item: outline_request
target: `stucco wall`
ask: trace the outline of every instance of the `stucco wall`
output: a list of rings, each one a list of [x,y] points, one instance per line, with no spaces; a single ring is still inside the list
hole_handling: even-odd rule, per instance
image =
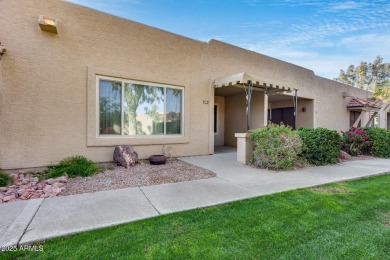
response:
[[[28,1],[5,0],[0,2],[0,10],[2,18],[0,22],[0,39],[9,49],[3,59],[3,98],[2,103],[1,146],[0,167],[4,168],[41,166],[56,162],[69,155],[82,154],[96,161],[112,161],[113,146],[87,147],[87,75],[88,67],[102,68],[113,73],[120,72],[132,73],[132,79],[171,84],[183,83],[184,87],[192,89],[188,100],[190,108],[184,116],[192,122],[186,130],[190,139],[186,143],[174,145],[174,153],[184,155],[209,153],[209,106],[201,101],[210,99],[209,90],[209,76],[199,75],[202,62],[201,56],[205,51],[205,44],[133,22],[61,1],[48,1],[44,0]],[[58,35],[40,31],[37,21],[38,15],[42,15],[59,20]],[[142,159],[154,153],[161,153],[161,145],[136,146],[136,149]],[[127,144],[133,144],[130,138]]]
[[[314,102],[313,100],[305,99],[298,99],[297,112],[297,120],[296,124],[297,124],[296,128],[305,127],[310,128],[314,127]],[[273,109],[289,107],[293,107],[294,105],[292,100],[288,101],[275,101],[269,102],[269,106]],[[301,111],[305,106],[305,112]]]
[[[98,162],[111,161],[115,143],[90,143],[90,137],[97,134],[94,130],[93,106],[97,101],[93,99],[94,85],[94,73],[103,72],[104,76],[120,75],[129,79],[184,86],[186,94],[186,104],[185,115],[186,125],[184,137],[178,141],[167,142],[172,144],[175,155],[199,155],[213,153],[214,135],[212,128],[214,93],[211,87],[214,79],[241,72],[246,72],[270,78],[282,79],[298,89],[300,97],[314,99],[314,127],[322,126],[338,130],[347,130],[350,117],[345,107],[348,100],[342,98],[342,92],[365,98],[367,93],[327,79],[316,77],[312,71],[298,66],[214,40],[204,43],[66,2],[54,0],[1,0],[0,5],[0,40],[8,49],[2,59],[2,84],[0,90],[0,168],[36,167],[56,162],[67,156],[80,154]],[[234,132],[246,132],[245,109],[245,98],[243,94],[225,98],[225,145],[235,145]],[[129,138],[116,144],[133,144],[141,159],[162,151],[162,142],[150,143]],[[264,93],[254,93],[252,105],[252,127],[264,126]],[[59,20],[57,35],[41,31],[37,21],[39,14]]]
[[[225,145],[230,146],[237,146],[237,140],[234,133],[246,133],[247,129],[246,108],[246,100],[245,93],[234,95],[225,97]],[[252,92],[251,106],[250,117],[250,128],[253,129],[262,127],[265,125],[264,110],[265,112],[264,101],[264,93],[260,92]]]

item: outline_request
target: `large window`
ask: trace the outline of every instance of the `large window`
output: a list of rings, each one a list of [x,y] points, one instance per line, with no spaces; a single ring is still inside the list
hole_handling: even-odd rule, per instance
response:
[[[183,135],[183,88],[159,84],[140,82],[102,77],[98,77],[99,107],[99,135],[143,136],[148,135]]]

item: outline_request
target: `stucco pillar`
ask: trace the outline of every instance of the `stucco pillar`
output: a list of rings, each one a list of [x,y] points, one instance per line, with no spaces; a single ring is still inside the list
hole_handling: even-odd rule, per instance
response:
[[[248,141],[246,137],[246,133],[236,133],[235,136],[237,139],[237,161],[244,164],[248,164],[250,163],[250,159],[252,155],[253,149],[252,144]]]
[[[268,122],[268,107],[269,103],[268,102],[268,95],[266,94],[264,94],[264,111],[263,109],[264,113],[264,126],[267,126]]]

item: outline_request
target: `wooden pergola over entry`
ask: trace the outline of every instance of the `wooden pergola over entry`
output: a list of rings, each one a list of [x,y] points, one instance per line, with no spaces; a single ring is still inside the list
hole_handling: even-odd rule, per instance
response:
[[[250,74],[243,72],[221,78],[215,80],[214,85],[215,88],[230,87],[235,87],[244,89],[246,94],[246,101],[247,105],[246,109],[247,129],[248,131],[250,128],[250,117],[251,97],[252,91],[259,91],[263,92],[268,95],[280,93],[290,93],[294,90],[295,94],[293,97],[294,105],[294,129],[296,128],[297,110],[297,89],[295,88],[288,87],[289,84],[280,80],[273,79]]]

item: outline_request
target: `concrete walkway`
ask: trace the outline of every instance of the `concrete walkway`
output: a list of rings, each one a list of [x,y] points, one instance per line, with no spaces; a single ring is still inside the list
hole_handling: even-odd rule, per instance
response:
[[[216,172],[217,177],[208,179],[141,187],[137,187],[77,195],[0,204],[0,246],[17,244],[22,245],[51,238],[99,228],[121,224],[164,214],[225,203],[288,190],[319,185],[332,182],[348,180],[372,176],[385,173],[390,171],[390,160],[380,159],[347,162],[331,166],[313,167],[287,172],[274,172],[256,169],[236,162],[236,154],[234,149],[222,148],[214,155],[182,158],[182,160]]]

